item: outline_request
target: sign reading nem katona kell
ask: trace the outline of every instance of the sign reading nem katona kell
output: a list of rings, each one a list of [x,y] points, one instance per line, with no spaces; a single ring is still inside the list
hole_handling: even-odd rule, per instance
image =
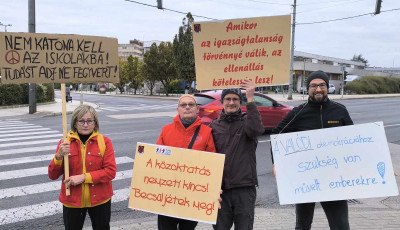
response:
[[[270,136],[273,151],[280,204],[288,204],[349,199],[394,196],[399,194],[395,178],[390,154],[384,129],[383,122],[365,124],[282,134]]]
[[[206,22],[197,22],[193,23],[193,34],[197,89],[204,89],[229,88],[239,87],[244,79],[250,79],[259,86],[289,84],[290,62],[290,15],[283,16],[265,17]]]
[[[130,194],[129,207],[136,209],[169,216],[215,224],[217,217],[219,203],[218,200],[221,186],[225,155],[215,153],[156,145],[141,143],[137,143],[137,150],[135,158]]]
[[[118,41],[114,38],[72,35],[49,34],[27,33],[0,33],[0,74],[2,77],[2,83],[40,83],[103,82],[112,82],[114,83],[119,81],[118,60]]]

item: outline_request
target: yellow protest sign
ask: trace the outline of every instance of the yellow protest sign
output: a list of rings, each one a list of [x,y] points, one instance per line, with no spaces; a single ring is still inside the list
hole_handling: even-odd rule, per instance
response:
[[[283,15],[285,16],[264,17],[206,22],[193,22],[193,35],[197,89],[210,89],[233,88],[240,87],[241,83],[244,79],[250,79],[258,86],[289,84],[290,60],[290,24],[291,15]]]
[[[225,155],[194,150],[142,143],[137,143],[137,149],[136,153],[130,192],[129,207],[158,214],[185,219],[199,221],[212,224],[216,222],[219,202],[218,203],[219,192],[221,188],[222,178]]]
[[[112,38],[89,36],[52,34],[26,33],[0,33],[0,74],[2,77],[2,83],[66,83],[111,82],[115,83],[119,81],[118,60],[118,42],[116,38]]]

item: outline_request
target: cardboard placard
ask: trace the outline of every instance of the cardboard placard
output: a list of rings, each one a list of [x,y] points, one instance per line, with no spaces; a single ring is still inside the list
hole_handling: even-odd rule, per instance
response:
[[[129,207],[136,209],[163,215],[208,223],[215,224],[217,217],[219,203],[218,199],[221,186],[225,155],[194,150],[142,143],[137,143],[137,145],[130,194]]]
[[[257,86],[280,85],[289,83],[290,61],[290,55],[291,15],[283,15],[285,16],[263,17],[206,22],[193,22],[193,36],[195,60],[197,89],[211,89],[234,88],[240,87],[241,82],[245,79],[251,79]]]
[[[289,204],[350,199],[393,196],[397,196],[399,193],[395,178],[390,154],[384,129],[383,122],[374,122],[365,124],[290,133],[275,135],[271,135],[271,141],[275,165],[280,204]]]
[[[119,81],[118,42],[116,38],[112,38],[89,36],[52,34],[26,33],[4,33],[0,32],[0,74],[2,77],[2,83],[78,83],[101,82],[110,82],[115,83]]]

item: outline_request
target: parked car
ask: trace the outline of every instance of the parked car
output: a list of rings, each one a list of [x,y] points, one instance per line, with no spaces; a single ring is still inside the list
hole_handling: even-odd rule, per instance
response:
[[[328,93],[331,94],[335,94],[336,89],[334,84],[329,84]]]
[[[282,119],[286,116],[288,112],[294,107],[280,103],[269,97],[261,93],[256,92],[254,96],[257,106],[262,118],[262,122],[265,129],[271,129],[277,126]],[[214,90],[195,94],[194,95],[200,107],[199,116],[204,124],[208,125],[214,120],[218,118],[223,108],[223,106],[220,100],[221,96],[222,90]],[[242,99],[241,108],[243,112],[246,112],[246,104],[247,100],[246,95],[244,89],[242,92]]]
[[[304,94],[302,93],[307,94],[308,94],[308,90],[306,86],[304,86],[299,89],[299,93]]]

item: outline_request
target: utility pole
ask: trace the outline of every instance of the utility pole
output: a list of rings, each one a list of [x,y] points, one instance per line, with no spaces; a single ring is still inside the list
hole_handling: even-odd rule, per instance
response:
[[[35,33],[35,0],[29,0],[28,3],[28,32],[31,33]],[[36,84],[32,83],[29,83],[29,114],[33,114],[36,113],[37,109],[36,98]]]
[[[288,100],[292,100],[293,82],[293,71],[294,53],[294,47],[295,31],[295,27],[296,9],[296,0],[294,0],[293,10],[292,27],[291,47],[290,66],[290,78],[288,94]]]

